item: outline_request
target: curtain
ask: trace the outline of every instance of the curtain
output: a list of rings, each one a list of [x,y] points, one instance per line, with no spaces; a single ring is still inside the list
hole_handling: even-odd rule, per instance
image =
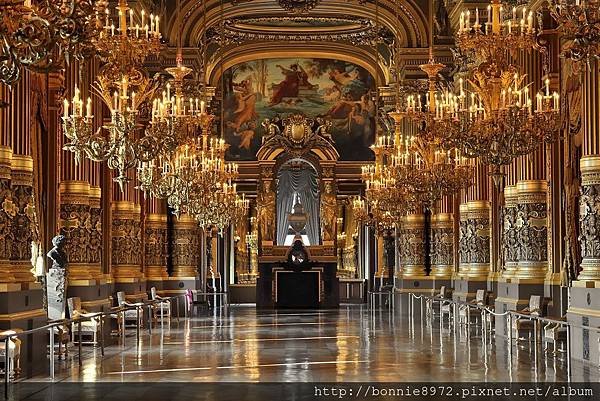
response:
[[[277,245],[283,245],[289,229],[288,215],[291,211],[297,194],[300,202],[303,206],[307,216],[306,233],[311,245],[316,245],[320,243],[319,204],[318,178],[316,172],[311,168],[293,169],[283,168],[278,172],[277,197]]]

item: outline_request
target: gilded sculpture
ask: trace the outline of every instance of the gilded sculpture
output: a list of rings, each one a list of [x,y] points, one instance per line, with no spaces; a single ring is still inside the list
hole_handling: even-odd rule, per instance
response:
[[[275,219],[274,215],[275,211],[275,205],[276,201],[274,192],[270,190],[270,185],[267,183],[263,183],[262,187],[262,191],[259,196],[257,204],[257,209],[261,237],[263,241],[272,241],[274,237]]]
[[[337,202],[337,197],[333,192],[331,182],[325,182],[325,187],[324,192],[321,196],[321,217],[322,235],[324,241],[333,241],[335,237]]]

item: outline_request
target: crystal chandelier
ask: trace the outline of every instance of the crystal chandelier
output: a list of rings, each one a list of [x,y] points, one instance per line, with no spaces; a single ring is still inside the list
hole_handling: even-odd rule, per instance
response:
[[[65,1],[43,0],[34,1],[26,0],[0,0],[0,82],[10,85],[18,81],[23,68],[38,72],[46,72],[60,70],[70,58],[82,60],[96,55],[96,40],[99,35],[101,26],[100,17],[105,11],[109,1],[103,0],[77,0]]]
[[[391,170],[398,185],[405,187],[417,203],[427,208],[446,195],[450,195],[470,186],[473,180],[474,169],[453,145],[445,147],[440,137],[446,137],[450,129],[455,127],[448,122],[446,110],[447,94],[436,89],[438,74],[445,66],[434,61],[431,49],[429,63],[419,66],[428,75],[429,89],[423,100],[421,95],[410,95],[406,97],[406,103],[404,107],[399,104],[396,112],[388,113],[395,123],[394,142],[394,151],[391,156]]]
[[[137,12],[130,8],[126,0],[119,0],[114,12],[112,14],[108,7],[105,11],[103,25],[97,41],[97,49],[102,59],[107,62],[108,67],[113,73],[135,75],[138,68],[150,54],[156,54],[162,49],[159,17],[152,14],[147,15],[144,9]]]
[[[366,224],[376,227],[379,231],[392,229],[398,224],[401,217],[411,210],[414,204],[414,197],[401,185],[397,182],[392,170],[392,154],[394,147],[389,135],[381,135],[371,147],[375,155],[375,163],[363,166],[361,172],[361,178],[366,183],[365,199],[357,198],[353,200],[353,206],[356,218]]]
[[[439,142],[432,138],[427,131],[422,130],[413,135],[398,133],[395,151],[392,157],[392,172],[398,185],[408,189],[408,191],[418,204],[428,208],[444,196],[453,194],[472,185],[474,174],[474,168],[465,157],[460,155],[460,151],[454,148],[450,150],[444,150]]]
[[[525,8],[512,7],[512,13],[504,13],[503,8],[497,0],[493,0],[487,11],[487,23],[479,24],[479,11],[475,10],[475,23],[470,25],[471,16],[469,11],[461,14],[460,27],[457,37],[457,45],[463,53],[468,55],[479,64],[470,71],[471,76],[466,85],[463,79],[459,79],[457,94],[447,93],[439,97],[440,101],[436,108],[436,118],[443,122],[444,129],[434,132],[446,149],[454,147],[462,150],[464,157],[479,158],[483,163],[491,166],[491,174],[497,184],[502,176],[501,166],[508,164],[515,158],[533,152],[541,143],[552,141],[560,129],[559,94],[550,92],[549,79],[545,80],[545,91],[535,95],[530,92],[530,85],[525,83],[526,78],[511,61],[516,50],[539,50],[534,41],[535,32],[532,22],[532,13]]]
[[[165,152],[168,146],[174,147],[173,142],[169,136],[170,131],[158,126],[153,118],[150,128],[146,130],[138,120],[139,112],[144,105],[150,103],[158,88],[157,84],[148,78],[139,66],[150,53],[159,51],[161,47],[158,16],[147,16],[144,10],[138,13],[129,8],[126,0],[120,0],[116,8],[117,28],[111,18],[110,8],[105,10],[104,25],[95,44],[106,64],[102,68],[93,89],[110,111],[111,120],[97,132],[93,132],[93,117],[91,113],[91,99],[88,97],[85,117],[83,111],[83,102],[77,88],[73,97],[71,114],[69,114],[69,102],[64,100],[63,130],[68,140],[63,149],[74,152],[76,163],[80,161],[82,155],[94,161],[106,161],[109,168],[117,171],[117,175],[113,180],[119,184],[122,191],[128,179],[126,172],[141,162],[149,162]],[[162,106],[170,101],[170,94],[168,89],[163,95]],[[156,112],[157,101],[154,101],[153,116]]]
[[[572,41],[565,50],[564,55],[577,61],[600,56],[600,0],[548,0],[548,8],[551,15],[559,25],[565,39]]]
[[[238,166],[234,163],[225,162],[225,153],[227,146],[223,139],[210,136],[214,115],[205,112],[202,101],[196,118],[202,128],[202,135],[197,138],[188,139],[186,143],[179,145],[172,154],[158,157],[158,165],[153,161],[139,163],[138,170],[139,188],[157,198],[166,198],[169,206],[178,217],[182,212],[195,217],[201,227],[217,227],[222,229],[232,222],[240,219],[247,214],[249,202],[244,195],[239,195],[234,181],[238,176]]]

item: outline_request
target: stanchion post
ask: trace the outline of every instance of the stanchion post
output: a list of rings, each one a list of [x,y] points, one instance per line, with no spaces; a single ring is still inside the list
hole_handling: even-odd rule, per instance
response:
[[[54,350],[54,327],[50,327],[49,330],[49,335],[50,359],[49,364],[50,376],[53,381],[55,376],[54,365],[55,362],[54,357],[55,359]]]
[[[571,380],[571,328],[569,324],[566,324],[566,328],[567,354],[567,381],[570,382]]]
[[[7,400],[8,398],[8,390],[10,378],[10,368],[9,361],[10,363],[9,354],[9,349],[10,335],[5,338],[5,382],[4,395]]]
[[[105,352],[104,351],[104,319],[106,315],[102,314],[99,316],[100,332],[100,342],[101,352],[101,356],[104,356]]]
[[[149,334],[152,334],[152,322],[153,324],[152,317],[152,308],[153,304],[148,304],[148,328]]]
[[[136,338],[137,344],[139,347],[140,337],[140,310],[139,306],[136,306]]]
[[[126,339],[125,332],[125,312],[124,310],[120,310],[122,311],[118,312],[118,316],[120,316],[118,326],[120,326],[121,335],[122,339],[122,345],[124,348],[125,344],[125,337]]]
[[[79,319],[77,323],[78,331],[78,363],[81,368],[82,365],[82,344],[81,337],[81,320]]]

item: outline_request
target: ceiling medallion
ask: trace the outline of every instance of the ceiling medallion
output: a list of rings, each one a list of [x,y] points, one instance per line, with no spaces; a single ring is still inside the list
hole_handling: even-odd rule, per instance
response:
[[[319,4],[320,0],[278,0],[279,5],[284,9],[289,12],[296,13],[306,13],[315,8]]]

